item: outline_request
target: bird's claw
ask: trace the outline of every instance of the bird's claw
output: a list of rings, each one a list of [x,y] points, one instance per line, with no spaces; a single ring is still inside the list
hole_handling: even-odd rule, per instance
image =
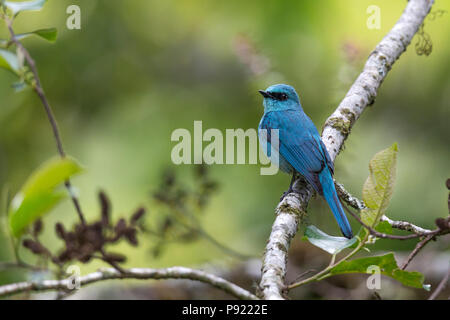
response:
[[[283,200],[287,195],[293,191],[294,190],[290,189],[286,191],[285,191],[281,197],[280,198],[280,202],[283,201]]]

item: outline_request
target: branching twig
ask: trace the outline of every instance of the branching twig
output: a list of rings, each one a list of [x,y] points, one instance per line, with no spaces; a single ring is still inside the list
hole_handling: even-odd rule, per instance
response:
[[[427,235],[423,240],[418,243],[414,249],[407,258],[405,262],[402,264],[401,269],[401,270],[405,270],[414,257],[418,254],[420,250],[434,238],[434,235]]]
[[[363,248],[368,238],[368,234],[366,234],[366,236],[360,242],[356,248],[354,249],[348,254],[342,258],[337,262],[335,262],[335,256],[334,254],[330,263],[326,268],[314,275],[309,278],[288,285],[287,289],[290,290],[309,283],[314,281],[316,280],[323,279],[330,276],[329,271],[343,262],[351,258]]]
[[[23,262],[19,261],[20,262],[0,262],[0,271],[16,269],[25,269],[35,271],[40,271],[47,270],[46,268],[42,268],[37,266],[27,264]]]
[[[397,229],[411,232],[424,236],[432,233],[434,231],[427,229],[423,228],[415,225],[409,222],[403,221],[398,221],[392,220],[386,216],[384,214],[381,218],[381,221],[387,221],[392,227]]]
[[[425,236],[433,233],[433,230],[426,229],[415,225],[409,222],[403,221],[396,221],[389,218],[385,215],[383,215],[380,220],[388,222],[391,226],[393,228],[414,233],[418,235]],[[350,206],[354,208],[359,211],[366,209],[366,207],[363,201],[352,195],[346,190],[342,184],[336,182],[336,188],[339,196],[341,200],[342,200]]]
[[[407,240],[421,237],[425,235],[432,238],[440,234],[444,234],[449,232],[449,230],[442,230],[438,228],[429,232],[425,234],[417,234],[415,233],[408,235],[403,236],[399,235],[395,235],[387,234],[379,232],[370,226],[366,224],[354,213],[344,204],[343,205],[344,209],[350,214],[365,228],[370,232],[370,234],[376,237],[381,238],[388,239],[403,240]]]
[[[341,149],[352,127],[368,105],[373,104],[379,88],[394,63],[406,49],[425,18],[429,12],[434,1],[424,0],[410,0],[399,20],[370,55],[363,70],[339,106],[326,122],[322,135],[322,139],[333,161]],[[311,187],[303,186],[299,192],[300,196],[294,192],[287,195],[276,209],[277,216],[272,228],[272,232],[268,242],[263,260],[262,275],[260,286],[263,297],[267,299],[283,299],[284,279],[286,273],[287,253],[291,239],[295,236],[298,225],[306,209],[312,193]]]
[[[13,20],[9,18],[5,15],[4,18],[6,22],[12,41],[22,53],[32,72],[35,82],[32,86],[33,89],[39,97],[44,107],[54,135],[58,152],[61,158],[65,158],[66,156],[57,122],[51,107],[43,89],[35,62],[28,51],[16,37],[15,33],[12,26]],[[70,195],[75,208],[80,220],[84,224],[86,223],[79,201],[71,185],[70,180],[66,180],[65,185]]]
[[[349,205],[350,206],[359,211],[360,211],[366,208],[364,202],[351,194],[345,189],[343,185],[335,181],[335,184],[336,188],[339,198]]]
[[[226,292],[239,299],[254,300],[258,299],[256,296],[244,289],[220,277],[198,270],[191,269],[183,267],[173,267],[164,269],[146,269],[134,268],[126,270],[122,273],[113,268],[103,269],[98,271],[76,279],[76,283],[82,286],[101,281],[116,279],[153,279],[157,280],[162,279],[185,279],[203,282]],[[61,280],[46,280],[38,282],[23,282],[0,286],[0,296],[4,296],[26,292],[38,292],[59,290],[64,291],[68,291],[73,285],[73,278]]]

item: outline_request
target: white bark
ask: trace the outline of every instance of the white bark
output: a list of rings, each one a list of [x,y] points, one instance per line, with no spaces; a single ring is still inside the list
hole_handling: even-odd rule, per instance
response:
[[[434,0],[410,0],[398,21],[370,55],[362,71],[338,107],[327,120],[322,135],[323,141],[327,148],[333,162],[341,149],[353,125],[367,107],[373,103],[381,84],[394,63],[406,49],[432,7]],[[307,206],[312,193],[310,188],[303,186],[300,191],[300,195],[292,193],[285,197],[276,210],[276,217],[263,259],[262,274],[260,285],[262,297],[266,299],[283,299],[283,292],[285,288],[284,278],[285,279],[289,245],[296,232],[298,225],[306,211]]]
[[[117,279],[153,279],[157,280],[162,279],[186,279],[198,281],[206,283],[228,293],[238,299],[253,300],[259,299],[256,296],[236,285],[224,279],[203,271],[191,269],[183,267],[172,267],[164,269],[153,269],[137,268],[127,269],[125,273],[121,273],[113,268],[102,269],[96,272],[84,276],[80,276],[76,281],[81,287],[93,283],[106,280]],[[25,292],[60,291],[70,291],[74,283],[72,278],[57,280],[29,281],[0,286],[0,297]]]

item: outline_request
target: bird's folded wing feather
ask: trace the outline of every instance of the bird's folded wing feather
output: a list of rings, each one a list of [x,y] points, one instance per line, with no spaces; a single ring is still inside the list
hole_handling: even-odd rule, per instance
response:
[[[310,119],[296,111],[278,111],[267,113],[262,120],[259,128],[268,130],[268,140],[271,129],[279,129],[279,151],[281,156],[287,161],[321,194],[322,190],[318,175],[330,163],[332,163],[316,129]]]

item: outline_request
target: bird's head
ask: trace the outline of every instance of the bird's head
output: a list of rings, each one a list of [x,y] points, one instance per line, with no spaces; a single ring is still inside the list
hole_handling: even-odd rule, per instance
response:
[[[264,98],[264,103],[265,112],[273,111],[290,110],[294,110],[301,109],[301,106],[298,94],[293,87],[285,84],[277,84],[269,87],[265,90],[260,90],[259,92]]]

